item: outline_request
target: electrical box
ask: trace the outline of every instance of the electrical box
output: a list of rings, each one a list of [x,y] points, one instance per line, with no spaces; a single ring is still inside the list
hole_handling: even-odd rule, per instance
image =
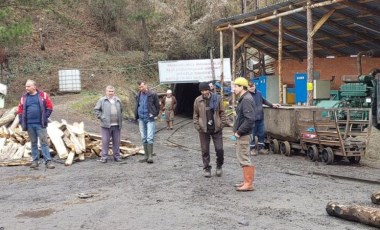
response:
[[[81,84],[80,71],[78,70],[60,70],[58,71],[59,79],[59,91],[62,92],[80,92],[81,90]]]
[[[279,81],[278,77],[274,76],[260,76],[259,79],[259,83],[258,90],[261,91],[262,94],[265,99],[272,103],[279,103]]]
[[[329,80],[314,80],[313,83],[313,99],[330,99],[330,92],[331,84]]]
[[[295,102],[298,104],[307,103],[307,98],[308,94],[307,89],[307,74],[305,73],[296,73],[294,83],[295,81]]]

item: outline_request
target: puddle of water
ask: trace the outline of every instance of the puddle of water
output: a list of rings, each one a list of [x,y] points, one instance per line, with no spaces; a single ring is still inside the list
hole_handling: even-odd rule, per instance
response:
[[[39,218],[48,216],[55,212],[55,210],[50,208],[48,209],[39,210],[29,211],[22,211],[22,213],[17,215],[16,217],[21,217],[21,218],[25,217],[30,218]]]

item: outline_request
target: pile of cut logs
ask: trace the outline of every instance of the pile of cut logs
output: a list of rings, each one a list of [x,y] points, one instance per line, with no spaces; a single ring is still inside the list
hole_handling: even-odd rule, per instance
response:
[[[64,120],[60,122],[56,121],[49,122],[47,129],[50,151],[53,157],[55,153],[61,162],[63,160],[65,165],[70,166],[75,160],[83,161],[87,157],[91,157],[95,155],[100,156],[101,152],[101,136],[84,132],[84,122],[69,124]],[[31,145],[28,133],[22,130],[19,124],[19,119],[17,115],[17,107],[15,107],[0,114],[0,166],[5,166],[26,165],[31,163]],[[130,141],[121,140],[120,153],[123,158],[140,153],[142,152],[142,148],[134,145]],[[110,149],[109,154],[112,155],[112,150]]]

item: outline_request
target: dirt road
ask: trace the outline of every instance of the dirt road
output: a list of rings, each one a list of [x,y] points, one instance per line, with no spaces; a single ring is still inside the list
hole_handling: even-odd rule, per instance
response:
[[[27,167],[0,167],[0,196],[1,206],[0,229],[172,229],[311,229],[315,230],[328,229],[340,230],[355,229],[373,229],[368,226],[331,217],[325,211],[326,204],[330,201],[370,205],[370,193],[380,189],[380,169],[363,165],[355,166],[344,164],[326,166],[320,163],[312,163],[303,156],[260,155],[253,158],[257,168],[254,192],[240,193],[234,191],[233,184],[240,181],[242,177],[234,152],[234,143],[229,141],[230,129],[225,129],[225,158],[224,173],[222,177],[202,178],[202,168],[198,137],[189,119],[178,118],[174,131],[162,130],[158,132],[155,148],[155,163],[151,165],[137,162],[140,156],[129,157],[122,165],[111,161],[104,165],[93,159],[87,159],[83,162],[76,163],[69,167],[60,164],[53,170],[46,170],[42,167],[38,170],[32,170]],[[126,122],[123,132],[123,137],[139,143],[138,129],[136,124]],[[98,132],[97,122],[85,119],[86,131]],[[65,118],[70,121],[77,121],[83,117],[70,114]],[[368,180],[367,182],[345,179],[345,176]],[[79,193],[92,196],[86,199],[78,198]],[[212,155],[213,175],[215,172],[215,154]],[[158,128],[162,128],[162,123],[158,123]],[[63,116],[61,112],[54,116]],[[333,176],[322,176],[329,173]]]

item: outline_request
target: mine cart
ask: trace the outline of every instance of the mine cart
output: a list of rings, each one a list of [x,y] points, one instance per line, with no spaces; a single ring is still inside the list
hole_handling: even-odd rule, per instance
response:
[[[346,157],[351,163],[359,163],[360,159],[365,155],[371,129],[372,114],[370,109],[346,108],[340,108],[338,109],[323,109],[311,110],[312,118],[307,114],[296,111],[297,123],[297,127],[301,146],[306,152],[308,158],[312,161],[316,161],[320,159],[323,163],[330,164]]]
[[[312,119],[313,115],[313,110],[317,110],[320,108],[313,106],[283,106],[279,108],[274,108],[264,107],[264,118],[266,137],[266,141],[269,145],[269,150],[273,153],[280,153],[285,155],[290,156],[292,152],[298,152],[302,150],[302,146],[300,142],[300,135],[298,127],[298,121],[297,114],[299,114],[303,117]]]

